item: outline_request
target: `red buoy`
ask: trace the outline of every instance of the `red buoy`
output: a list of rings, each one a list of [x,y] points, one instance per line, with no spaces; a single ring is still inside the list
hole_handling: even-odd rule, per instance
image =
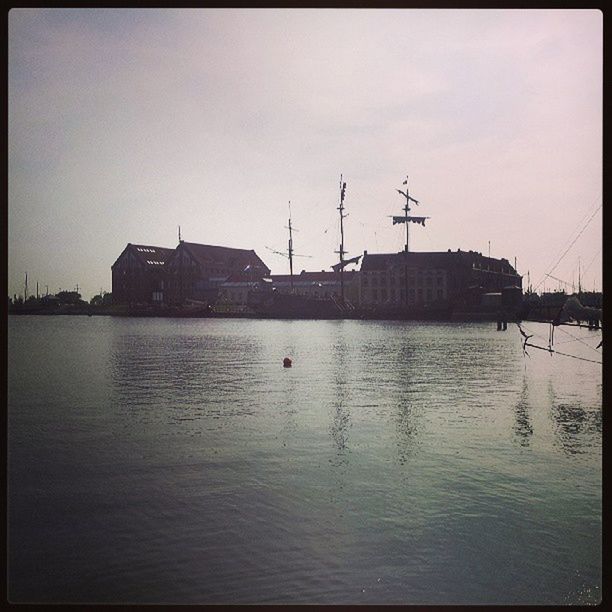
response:
[[[292,366],[292,361],[289,357],[285,357],[283,361],[283,366],[286,368],[288,368]]]

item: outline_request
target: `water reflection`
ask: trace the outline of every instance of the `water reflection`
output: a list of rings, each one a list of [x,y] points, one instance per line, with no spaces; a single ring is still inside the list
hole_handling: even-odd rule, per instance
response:
[[[580,400],[576,399],[568,403],[567,398],[561,400],[557,399],[552,383],[549,383],[549,395],[551,399],[551,414],[554,425],[553,429],[558,444],[565,453],[571,455],[582,454],[590,452],[591,448],[600,444],[602,431],[602,419],[601,406],[584,406]]]
[[[528,385],[526,375],[523,378],[522,388],[519,400],[515,407],[515,420],[514,431],[521,446],[529,446],[530,440],[533,433],[533,429],[530,420],[528,409]]]
[[[416,411],[407,399],[397,405],[398,411],[395,418],[396,430],[397,460],[401,465],[405,464],[416,451],[419,443],[418,430],[418,420]]]
[[[556,425],[555,432],[562,449],[568,454],[581,454],[585,453],[598,442],[601,432],[601,411],[585,410],[580,403],[573,404],[559,403],[552,406],[552,415]]]
[[[258,369],[253,363],[260,351],[259,345],[247,337],[237,337],[229,334],[217,335],[194,327],[191,333],[177,333],[174,329],[154,335],[125,333],[121,327],[116,327],[109,354],[113,401],[117,409],[136,418],[141,422],[164,422],[173,424],[199,420],[204,416],[217,419],[253,413],[253,405],[242,391],[246,387],[256,387],[262,384]]]
[[[397,392],[394,402],[394,417],[397,460],[401,465],[405,464],[416,451],[419,442],[418,429],[418,417],[417,400],[419,392],[426,380],[419,379],[419,371],[422,378],[435,370],[435,363],[428,363],[423,361],[424,356],[419,354],[409,334],[405,340],[398,348],[396,359],[399,367],[394,368],[396,376],[395,381]],[[437,360],[436,354],[427,352],[427,359]]]
[[[293,437],[297,430],[297,425],[296,418],[298,401],[297,384],[296,377],[291,375],[293,372],[283,371],[283,397],[279,408],[282,419],[280,433],[282,440],[285,445],[290,437]]]
[[[14,321],[13,380],[10,390],[10,588],[16,601],[90,601],[99,596],[109,603],[175,601],[179,603],[422,603],[576,603],[577,570],[585,587],[599,590],[601,575],[601,372],[594,368],[532,356],[524,380],[520,340],[482,326],[358,322],[219,320],[178,322],[68,317],[38,317],[34,326],[21,316]],[[282,369],[283,356],[294,357],[294,368]],[[53,364],[52,376],[38,374],[46,362]],[[91,359],[92,338],[100,358]],[[527,443],[538,452],[523,452]],[[560,601],[571,588],[572,599]],[[48,571],[39,573],[42,558]]]
[[[344,457],[348,447],[349,431],[351,425],[350,412],[347,407],[341,403],[337,403],[335,408],[330,429],[331,436],[337,451],[337,455]]]
[[[350,373],[347,369],[348,365],[348,348],[344,331],[344,325],[340,323],[337,330],[337,339],[333,346],[332,355],[334,366],[334,376],[333,380],[334,390],[334,396],[332,412],[332,418],[329,430],[336,450],[337,464],[348,462],[347,452],[348,448],[349,432],[351,425],[350,405],[352,400],[351,393],[351,386],[349,382]]]

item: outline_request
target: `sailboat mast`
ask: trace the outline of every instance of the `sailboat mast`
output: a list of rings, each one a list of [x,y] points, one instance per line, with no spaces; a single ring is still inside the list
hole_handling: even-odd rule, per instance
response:
[[[409,193],[408,174],[406,177],[406,203],[404,208],[405,214],[406,237],[405,252],[408,253],[409,251],[409,229],[408,214],[410,210],[409,205],[409,199],[410,201]]]
[[[291,215],[290,200],[289,202],[289,216],[288,225],[289,235],[288,250],[288,254],[290,270],[290,283],[291,293],[293,293],[293,257],[292,234]]]
[[[343,206],[346,186],[346,182],[343,183],[342,174],[340,176],[340,204],[338,208],[340,216],[340,228],[341,240],[338,253],[340,258],[340,273],[341,295],[342,302],[344,302],[344,279],[343,275],[344,261],[344,257],[345,252],[344,247],[344,243],[343,220],[345,216],[343,213],[344,209],[344,204]]]

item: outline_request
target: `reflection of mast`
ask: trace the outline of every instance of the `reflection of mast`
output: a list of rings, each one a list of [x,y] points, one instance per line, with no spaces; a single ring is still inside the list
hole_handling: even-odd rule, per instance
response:
[[[343,257],[346,252],[344,248],[343,220],[347,215],[343,215],[344,208],[343,204],[345,195],[346,182],[343,183],[341,174],[340,179],[340,204],[338,208],[340,215],[340,226],[341,240],[339,250],[335,252],[339,254],[340,262],[339,261],[340,270],[341,294],[341,302],[344,303],[344,279],[343,277],[344,261]]]

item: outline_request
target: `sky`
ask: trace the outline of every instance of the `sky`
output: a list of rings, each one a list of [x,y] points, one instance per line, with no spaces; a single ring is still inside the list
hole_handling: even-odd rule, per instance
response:
[[[339,176],[347,183],[344,228],[346,257],[403,250],[405,226],[392,224],[391,216],[402,214],[403,198],[396,192],[408,175],[410,193],[421,203],[411,213],[429,217],[425,226],[410,224],[410,251],[472,250],[509,260],[537,291],[578,288],[579,268],[583,290],[602,289],[602,101],[603,15],[594,9],[16,9],[9,11],[8,74],[8,295],[23,295],[26,272],[29,293],[78,289],[85,299],[111,288],[111,266],[129,242],[173,248],[178,244],[178,225],[185,241],[255,250],[276,275],[288,273],[288,259],[272,251],[287,251],[289,204],[294,229],[295,271],[328,269],[339,260]]]

